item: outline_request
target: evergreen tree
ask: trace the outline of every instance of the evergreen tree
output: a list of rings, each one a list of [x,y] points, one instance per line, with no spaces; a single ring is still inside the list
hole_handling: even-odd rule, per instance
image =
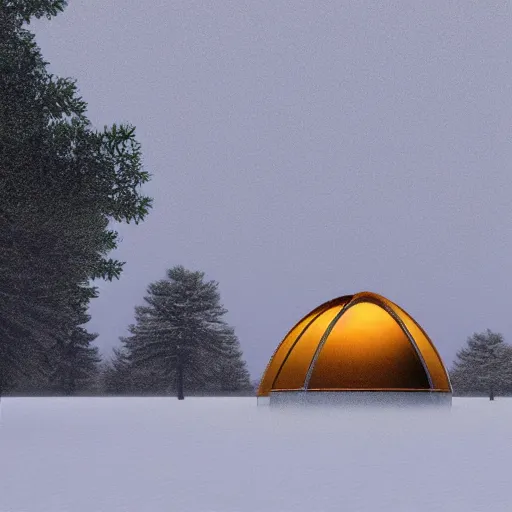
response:
[[[99,372],[99,364],[101,360],[98,347],[90,345],[99,335],[90,333],[82,326],[90,320],[90,315],[83,309],[78,312],[78,317],[70,328],[68,336],[64,339],[57,339],[54,348],[54,353],[49,365],[53,365],[49,380],[51,391],[61,392],[67,395],[72,395],[79,391],[91,390]]]
[[[510,391],[512,387],[512,347],[505,343],[502,335],[488,329],[484,332],[474,334],[467,339],[467,346],[457,353],[453,368],[450,374],[454,391],[458,393],[488,393],[490,400],[494,400],[496,393]]]
[[[109,395],[126,394],[134,391],[130,369],[130,365],[126,351],[122,348],[113,348],[113,357],[103,365],[102,372],[102,387],[105,393]]]
[[[257,393],[260,385],[261,379],[262,378],[254,380],[250,383],[252,384],[252,389],[254,393]]]
[[[30,360],[44,370],[19,376],[14,387],[16,391],[29,394],[36,393],[44,393],[72,395],[77,392],[92,391],[99,374],[99,364],[101,360],[98,348],[90,345],[96,338],[98,334],[91,334],[83,326],[91,319],[86,311],[87,303],[82,303],[78,301],[74,304],[75,314],[70,314],[66,332],[54,332],[50,343],[44,344],[44,351],[39,347],[34,347],[30,356]]]
[[[178,266],[167,271],[167,278],[150,284],[145,299],[146,305],[136,307],[135,314],[136,324],[129,327],[130,336],[122,339],[128,358],[133,383],[136,388],[145,392],[161,393],[176,392],[180,399],[184,389],[193,392],[215,392],[245,390],[250,388],[250,380],[237,338],[232,327],[228,326],[223,317],[228,312],[220,303],[218,284],[214,281],[204,282],[204,272],[194,272]]]
[[[219,391],[224,392],[250,391],[252,387],[251,385],[250,376],[245,363],[238,339],[235,334],[233,329],[227,328],[224,341],[225,345],[225,357],[219,359],[217,365],[217,374],[213,381],[218,383]]]
[[[67,2],[63,0],[0,0],[0,391],[27,381],[41,382],[48,378],[55,384],[61,381],[63,393],[74,389],[90,369],[90,364],[96,357],[89,345],[94,336],[86,332],[82,324],[83,316],[72,304],[86,304],[98,294],[90,285],[91,280],[119,278],[124,263],[108,258],[108,253],[117,247],[117,233],[107,228],[111,220],[137,223],[144,219],[151,205],[151,199],[140,194],[138,188],[150,178],[142,169],[140,148],[131,125],[112,126],[99,132],[93,129],[85,114],[87,104],[78,96],[75,82],[50,74],[31,33],[25,26],[32,18],[53,17],[63,10]],[[70,371],[60,381],[52,375],[56,367],[67,368],[74,364],[86,366]]]

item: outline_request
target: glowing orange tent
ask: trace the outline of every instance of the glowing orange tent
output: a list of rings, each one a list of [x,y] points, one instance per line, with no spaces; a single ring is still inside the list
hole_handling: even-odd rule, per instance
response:
[[[304,403],[356,402],[372,402],[415,403],[424,401],[438,403],[451,404],[452,389],[447,372],[435,347],[423,329],[402,308],[380,295],[369,292],[362,292],[354,295],[340,297],[323,304],[307,315],[292,328],[273,354],[261,381],[258,392],[258,403]]]

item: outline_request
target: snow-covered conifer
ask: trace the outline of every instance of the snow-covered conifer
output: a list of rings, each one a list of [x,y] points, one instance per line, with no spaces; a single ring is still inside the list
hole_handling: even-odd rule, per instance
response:
[[[246,390],[250,388],[250,377],[243,360],[239,342],[232,327],[223,319],[227,311],[221,304],[217,281],[204,281],[204,272],[190,271],[181,266],[177,266],[167,271],[167,278],[150,284],[145,299],[145,305],[136,307],[135,314],[136,323],[129,327],[130,335],[122,340],[127,353],[134,386],[140,390],[158,393],[176,392],[180,396],[184,390],[201,393]]]
[[[457,353],[453,368],[450,374],[455,393],[487,393],[492,401],[496,393],[507,392],[512,389],[512,347],[505,342],[502,335],[487,329],[484,333],[475,333],[468,338],[466,347],[462,349]]]

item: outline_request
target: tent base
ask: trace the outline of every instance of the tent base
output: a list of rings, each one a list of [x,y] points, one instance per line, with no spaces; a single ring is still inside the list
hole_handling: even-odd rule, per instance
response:
[[[260,406],[268,406],[270,403],[270,397],[268,396],[258,396],[257,399],[257,405]]]
[[[269,397],[258,397],[258,405],[267,405],[280,407],[289,406],[340,406],[357,407],[362,406],[381,407],[427,406],[452,407],[452,394],[448,392],[426,391],[272,391]],[[264,398],[269,398],[265,403]]]

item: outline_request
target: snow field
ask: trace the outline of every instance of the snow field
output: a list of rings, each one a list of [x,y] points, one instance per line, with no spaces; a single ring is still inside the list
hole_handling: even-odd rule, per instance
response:
[[[188,398],[182,403],[173,398],[3,398],[0,404],[0,512],[324,512],[424,512],[510,512],[512,508],[512,478],[509,470],[512,457],[512,399],[455,398],[451,411],[416,410],[384,411],[278,411],[256,406],[256,398]]]

